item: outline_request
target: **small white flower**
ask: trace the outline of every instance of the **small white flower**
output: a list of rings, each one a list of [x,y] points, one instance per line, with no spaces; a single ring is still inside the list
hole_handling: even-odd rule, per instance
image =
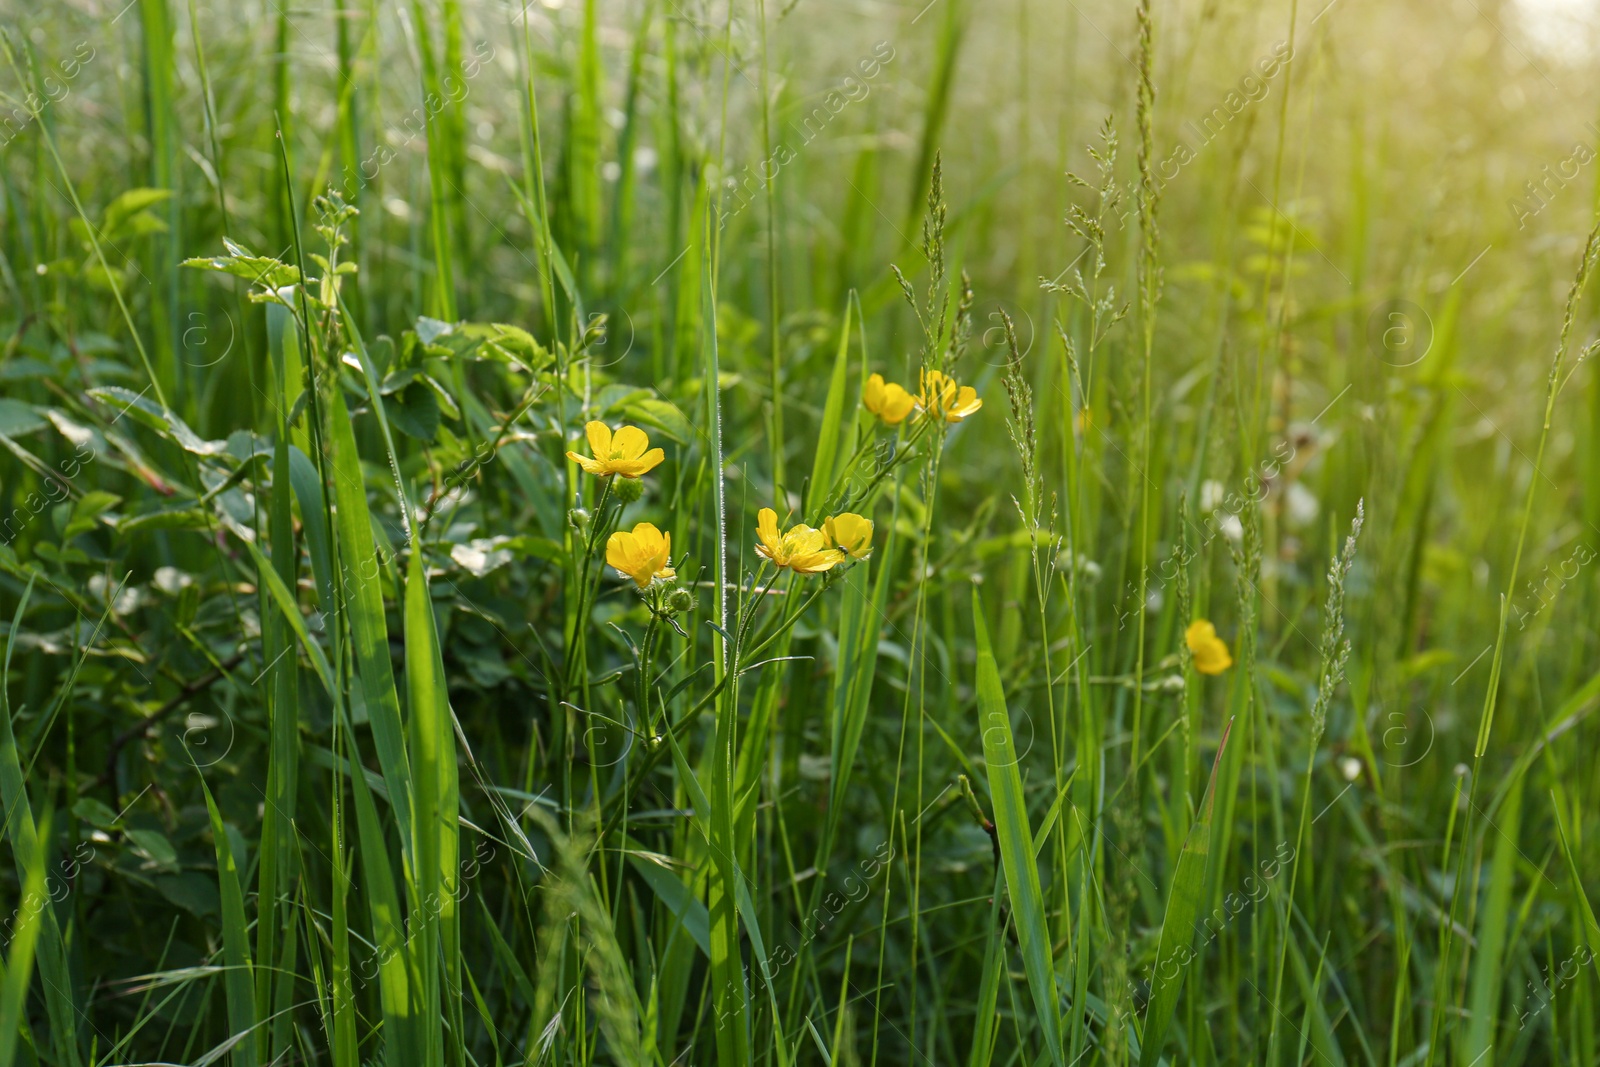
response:
[[[181,593],[184,588],[193,584],[193,577],[171,566],[162,566],[155,571],[153,578],[153,584],[163,593],[170,596],[175,596]]]
[[[1225,496],[1225,487],[1221,482],[1213,479],[1208,479],[1201,484],[1200,491],[1200,508],[1202,513],[1209,513],[1216,510],[1222,503]]]
[[[1362,764],[1359,759],[1351,756],[1345,756],[1340,761],[1340,771],[1348,782],[1355,782],[1359,777],[1362,770]]]
[[[1244,534],[1242,523],[1239,517],[1230,513],[1221,513],[1218,519],[1218,525],[1224,537],[1236,543],[1241,543]]]
[[[1287,522],[1292,527],[1304,527],[1315,521],[1320,509],[1318,499],[1300,482],[1294,482],[1289,487],[1285,496]]]
[[[103,602],[110,599],[112,614],[119,616],[127,616],[137,610],[145,601],[140,588],[127,583],[109,581],[104,574],[97,574],[90,577],[88,587],[92,596]]]

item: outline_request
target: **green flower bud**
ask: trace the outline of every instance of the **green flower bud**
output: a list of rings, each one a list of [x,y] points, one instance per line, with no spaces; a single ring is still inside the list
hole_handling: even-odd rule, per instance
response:
[[[690,611],[696,606],[696,599],[693,593],[687,588],[677,587],[669,594],[666,601],[666,607],[669,613],[676,615]]]
[[[591,515],[589,511],[581,507],[575,507],[569,511],[567,516],[569,524],[575,531],[581,534],[588,530],[591,520]]]
[[[611,491],[621,504],[626,505],[634,502],[640,499],[643,493],[643,483],[637,478],[618,478],[614,484]]]

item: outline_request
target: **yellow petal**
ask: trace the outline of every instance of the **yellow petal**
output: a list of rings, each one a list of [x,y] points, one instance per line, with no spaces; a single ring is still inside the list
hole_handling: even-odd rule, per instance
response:
[[[886,390],[885,381],[881,374],[874,373],[868,379],[863,390],[863,403],[872,414],[883,415],[884,409],[884,395]]]
[[[974,386],[962,386],[959,392],[946,416],[948,421],[957,422],[973,414],[982,407],[982,400],[978,398]]]
[[[897,384],[891,384],[886,391],[885,408],[883,415],[884,420],[891,425],[896,425],[903,421],[915,407],[916,402],[914,397],[902,387]]]
[[[634,459],[614,459],[608,462],[609,469],[625,477],[637,478],[658,466],[664,459],[664,451],[660,448],[655,448]]]
[[[633,535],[622,531],[616,531],[608,538],[606,559],[608,565],[625,575],[632,578],[642,587],[650,580],[648,575],[641,578],[642,569],[640,564],[637,540]]]
[[[588,473],[598,476],[605,475],[609,471],[604,463],[578,454],[569,450],[566,455]]]
[[[665,535],[651,523],[641,522],[634,527],[634,535],[640,547],[642,558],[650,565],[652,574],[657,574],[665,567],[670,554],[670,535]]]
[[[824,532],[802,524],[797,524],[784,534],[782,541],[785,552],[791,556],[821,552],[828,549],[828,538]]]
[[[823,551],[798,554],[790,557],[789,564],[796,573],[809,574],[825,572],[841,562],[845,556],[838,550],[828,549]]]
[[[586,435],[590,445],[592,454],[596,460],[604,461],[609,458],[612,445],[612,433],[610,429],[605,423],[598,421],[591,421],[586,424]]]
[[[775,511],[770,508],[761,508],[758,513],[758,534],[764,554],[770,559],[776,559],[776,555],[780,550],[781,542],[778,530]]]
[[[1195,656],[1196,669],[1203,674],[1216,675],[1223,673],[1232,666],[1233,662],[1225,644],[1218,638]]]
[[[824,529],[830,545],[844,551],[854,558],[865,558],[871,550],[874,527],[872,521],[853,513],[843,513],[826,519]]]
[[[637,460],[649,446],[649,436],[640,428],[628,424],[619,428],[612,437],[609,456],[599,457],[615,460]]]

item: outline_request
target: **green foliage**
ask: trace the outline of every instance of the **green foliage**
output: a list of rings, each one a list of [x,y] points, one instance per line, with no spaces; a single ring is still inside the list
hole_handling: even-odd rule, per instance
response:
[[[1600,841],[1592,761],[1600,702],[1600,377],[1595,376],[1599,178],[1583,103],[1592,56],[1527,3],[1468,17],[1443,4],[945,4],[838,11],[799,2],[488,4],[475,0],[244,5],[12,5],[0,31],[0,862],[0,1064],[330,1063],[338,1067],[1192,1064],[1522,1065],[1600,1061]]]

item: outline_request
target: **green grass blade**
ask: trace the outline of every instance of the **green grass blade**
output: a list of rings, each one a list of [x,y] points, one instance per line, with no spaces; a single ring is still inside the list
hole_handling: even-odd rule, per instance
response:
[[[973,614],[976,651],[976,694],[986,768],[1007,891],[1039,1028],[1051,1063],[1063,1067],[1058,994],[1041,886],[1008,708],[977,589],[973,590]]]
[[[445,321],[454,322],[457,317],[455,269],[451,224],[453,199],[447,187],[451,170],[446,126],[437,106],[430,105],[423,107],[429,189],[429,217],[435,272],[431,306],[434,314]],[[420,56],[421,94],[425,104],[447,99],[442,86],[431,35],[427,9],[421,0],[413,0],[412,9],[415,26],[415,45]]]
[[[1600,923],[1597,919],[1583,884],[1566,830],[1558,797],[1553,794],[1552,799],[1560,846],[1583,920],[1585,940],[1595,958],[1600,958]]]
[[[17,1040],[24,1025],[27,994],[33,971],[35,951],[44,921],[44,915],[50,904],[45,894],[45,858],[42,851],[37,851],[26,866],[15,928],[12,935],[3,979],[0,983],[0,1067],[13,1067]],[[41,819],[41,836],[49,837],[49,819]]]
[[[268,592],[304,649],[325,690],[331,695],[336,692],[334,673],[320,645],[311,637],[294,596],[256,545],[246,540],[245,544],[257,567],[258,580]]]
[[[848,355],[853,301],[847,297],[837,353],[825,403],[807,495],[805,512],[817,522],[821,521],[820,510],[830,499],[844,413],[847,403],[848,375]]]
[[[585,291],[591,292],[602,222],[601,161],[603,117],[603,69],[600,54],[598,0],[584,0],[568,151],[570,205],[573,227],[572,247],[579,259],[579,269]]]
[[[20,598],[7,635],[4,660],[0,667],[0,791],[6,835],[11,843],[19,881],[26,883],[30,867],[45,862],[46,843],[42,841],[34,819],[12,725],[12,712],[9,699],[12,657],[34,586],[31,577]],[[82,1063],[78,1032],[80,1013],[72,994],[73,987],[66,945],[53,907],[41,908],[42,945],[36,949],[39,971],[44,987],[52,1046],[59,1061],[74,1067]]]
[[[844,579],[839,629],[839,661],[830,724],[833,777],[830,787],[829,806],[817,864],[819,871],[827,871],[833,844],[867,720],[889,590],[895,555],[896,539],[892,529],[874,564],[876,579],[869,591],[866,565],[853,566]]]
[[[408,943],[404,914],[389,858],[387,844],[362,767],[357,744],[347,721],[343,723],[350,754],[350,778],[357,816],[358,848],[376,953],[373,960],[357,966],[357,975],[368,980],[376,970],[384,1025],[385,1061],[395,1067],[416,1067],[427,1062],[422,1055],[417,1020],[423,1008],[417,1001],[418,977],[415,956]]]
[[[666,907],[676,917],[693,941],[709,959],[710,955],[709,914],[704,904],[695,898],[687,885],[676,875],[659,864],[637,854],[630,854],[629,863],[651,888]]]
[[[223,978],[230,1031],[234,1037],[252,1033],[257,1024],[252,962],[250,958],[248,928],[238,865],[227,830],[208,785],[200,775],[214,844],[223,926],[223,955],[227,970]],[[253,1067],[257,1062],[255,1040],[241,1040],[233,1049],[233,1063],[239,1067]]]
[[[382,568],[378,560],[363,475],[353,429],[341,389],[334,389],[331,398],[332,485],[337,514],[339,568],[346,599],[344,606],[352,637],[354,664],[364,697],[378,757],[406,856],[411,855],[411,776],[389,643],[382,587]],[[373,411],[381,412],[381,403]]]
[[[974,1016],[974,1023],[967,1067],[991,1067],[1000,1021],[997,1009],[999,987],[1008,954],[1008,949],[1000,909],[1003,886],[998,872],[992,898],[989,921],[989,935],[986,940],[984,958]]]
[[[1142,1036],[1141,1067],[1152,1067],[1157,1061],[1188,971],[1195,959],[1192,944],[1204,890],[1211,843],[1211,830],[1218,774],[1232,724],[1231,718],[1224,730],[1201,807],[1187,835],[1178,858],[1163,920],[1152,984],[1153,990],[1146,1014]]]
[[[1462,1062],[1491,1067],[1495,1060],[1495,1032],[1502,989],[1505,981],[1504,967],[1515,877],[1520,855],[1517,843],[1520,828],[1522,800],[1522,778],[1518,775],[1499,810],[1492,826],[1498,831],[1493,837],[1494,846],[1472,960],[1468,998],[1469,1017]]]
[[[290,877],[290,829],[294,821],[299,750],[299,667],[288,623],[273,606],[266,585],[259,586],[263,659],[266,664],[270,743],[267,771],[267,794],[258,853],[257,959],[268,962],[256,974],[256,1017],[265,1019],[271,1012],[274,972],[269,963],[277,957],[277,938],[280,931],[279,898]],[[295,481],[293,456],[302,454],[288,443],[287,433],[280,432],[274,451],[274,489],[268,504],[273,553],[272,572],[286,588],[297,583],[299,560],[293,529],[290,486]],[[308,512],[307,528],[323,519],[320,506],[308,506],[302,494],[302,510]],[[269,1060],[274,1055],[264,1030],[258,1042],[258,1059]]]
[[[445,688],[444,673],[421,545],[413,543],[405,588],[404,637],[410,749],[414,791],[413,849],[417,898],[423,902],[438,901],[414,914],[421,929],[420,946],[424,1001],[422,1018],[429,1057],[443,1058],[442,1012],[454,1019],[460,1014],[459,996],[440,1002],[448,990],[460,990],[458,923],[455,898],[458,877],[459,801],[454,728]],[[459,1041],[459,1025],[453,1031]],[[438,971],[441,960],[446,972]]]

